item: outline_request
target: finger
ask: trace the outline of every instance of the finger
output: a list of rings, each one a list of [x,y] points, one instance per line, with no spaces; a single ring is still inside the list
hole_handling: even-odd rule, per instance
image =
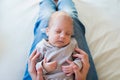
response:
[[[70,73],[66,74],[66,76],[71,76],[72,74],[73,73]]]
[[[75,57],[80,58],[86,60],[90,60],[88,58],[88,54],[84,51],[78,48],[75,48],[75,51],[79,53],[78,54],[74,54],[73,57]]]
[[[86,60],[82,61],[83,65],[83,72],[84,72],[88,73],[85,71],[88,71],[90,66],[89,61],[84,61]]]
[[[69,74],[71,71],[67,70],[62,70],[65,74]]]
[[[32,53],[29,58],[30,60],[34,57],[37,52],[36,48]]]
[[[34,63],[35,65],[38,58],[40,55],[41,54],[36,54],[31,58],[30,62]]]
[[[89,59],[87,55],[75,54],[72,56],[78,58],[83,61],[88,61],[89,63]]]
[[[81,78],[83,74],[81,74],[81,72],[79,70],[78,66],[74,65],[76,66],[73,66],[73,70],[75,74],[75,80],[84,80],[82,79]]]
[[[79,54],[74,54],[73,57],[81,58],[82,56],[82,55],[78,53]]]
[[[55,70],[57,67],[57,62],[55,61],[51,61],[53,62],[49,62],[49,65],[53,67]]]
[[[42,74],[42,67],[39,67],[37,70],[37,74],[39,75]]]
[[[67,60],[65,61],[69,64],[73,63],[71,62],[73,61]]]
[[[83,55],[79,56],[81,59],[81,61],[85,63],[85,64],[88,63],[89,63],[89,59],[88,55]]]
[[[42,67],[38,68],[37,73],[37,80],[43,80],[42,72],[42,68],[40,68]]]
[[[88,73],[89,69],[90,66],[89,61],[88,61],[84,59],[82,59],[82,66],[81,73],[86,74]]]
[[[75,65],[71,68],[73,68],[74,73],[76,73],[80,72],[79,67]]]
[[[75,51],[79,53],[80,54],[85,54],[86,56],[87,53],[81,49],[77,48],[75,48]]]
[[[62,66],[62,71],[65,73],[70,73],[72,69],[68,66]]]
[[[68,68],[69,70],[69,66],[62,66],[62,68],[67,70]]]

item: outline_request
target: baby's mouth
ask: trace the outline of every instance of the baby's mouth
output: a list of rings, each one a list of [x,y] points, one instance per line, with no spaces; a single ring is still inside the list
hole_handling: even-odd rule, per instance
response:
[[[62,41],[56,41],[59,43],[65,43]]]

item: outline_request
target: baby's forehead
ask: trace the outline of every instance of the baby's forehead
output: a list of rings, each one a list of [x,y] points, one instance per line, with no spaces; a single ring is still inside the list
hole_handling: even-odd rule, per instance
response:
[[[64,21],[68,20],[72,22],[72,17],[67,14],[68,13],[63,12],[59,12],[55,14],[52,15],[55,17],[51,17],[54,19],[52,20],[58,20],[63,19]]]
[[[54,24],[60,23],[63,24],[67,24],[65,23],[72,25],[73,23],[72,17],[67,14],[67,13],[62,11],[58,11],[58,12],[53,13],[50,18],[49,23],[48,27],[49,26],[50,27]]]
[[[50,22],[53,23],[57,23],[55,22],[60,23],[65,23],[66,21],[66,23],[70,24],[74,22],[73,21],[72,18],[66,15],[56,15],[54,18],[53,16]],[[68,22],[69,22],[70,23],[68,23]]]

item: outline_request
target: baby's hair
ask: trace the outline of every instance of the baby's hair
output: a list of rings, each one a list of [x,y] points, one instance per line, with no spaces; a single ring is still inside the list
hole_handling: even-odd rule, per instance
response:
[[[64,17],[66,19],[71,20],[73,26],[73,20],[71,16],[67,13],[63,11],[57,11],[53,13],[50,18],[48,23],[48,27],[51,27],[54,21],[58,19],[58,17]]]

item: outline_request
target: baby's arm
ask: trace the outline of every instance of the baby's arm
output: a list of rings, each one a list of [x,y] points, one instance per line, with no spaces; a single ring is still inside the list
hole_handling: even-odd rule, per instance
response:
[[[42,59],[42,61],[37,63],[36,66],[37,71],[39,68],[43,68],[42,69],[43,74],[44,74],[54,71],[57,67],[57,62],[56,61],[48,62],[47,61],[45,57],[43,61]]]
[[[44,74],[48,73],[49,72],[54,71],[56,69],[57,65],[56,61],[48,62],[46,58],[44,57],[46,53],[47,49],[48,48],[44,45],[45,41],[44,38],[43,40],[39,42],[36,46],[37,50],[41,55],[37,64],[36,65],[36,69],[39,69],[37,68],[42,67],[43,73]]]
[[[37,68],[42,67],[43,73],[44,74],[54,71],[56,69],[57,65],[56,61],[48,62],[46,58],[45,59],[43,54],[45,54],[45,48],[41,46],[39,47],[37,47],[37,51],[40,53],[42,53],[37,64],[36,65],[36,69],[39,69]]]

